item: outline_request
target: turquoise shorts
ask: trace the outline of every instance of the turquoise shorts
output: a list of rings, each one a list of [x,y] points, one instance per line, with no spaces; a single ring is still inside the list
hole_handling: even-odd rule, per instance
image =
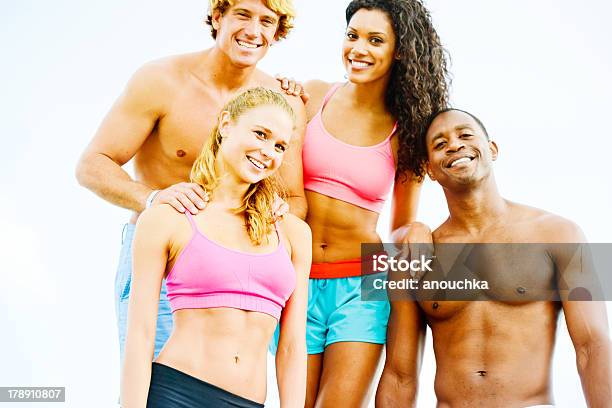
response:
[[[390,310],[389,302],[386,298],[379,300],[362,300],[362,281],[368,282],[382,274],[368,276],[367,278],[355,277],[324,279],[309,279],[308,298],[307,326],[306,337],[308,354],[321,354],[327,346],[334,343],[346,341],[385,344],[387,326]],[[274,355],[278,344],[279,328],[278,326],[270,350]],[[380,293],[376,293],[377,297],[380,298]]]

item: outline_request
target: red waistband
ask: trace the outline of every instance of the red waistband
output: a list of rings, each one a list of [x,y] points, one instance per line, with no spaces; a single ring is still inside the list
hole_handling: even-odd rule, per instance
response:
[[[358,257],[352,259],[333,262],[317,263],[312,263],[310,274],[310,278],[315,279],[329,279],[334,278],[357,277],[368,274],[374,273],[370,264],[367,260],[363,260],[364,266],[362,269],[362,258]]]

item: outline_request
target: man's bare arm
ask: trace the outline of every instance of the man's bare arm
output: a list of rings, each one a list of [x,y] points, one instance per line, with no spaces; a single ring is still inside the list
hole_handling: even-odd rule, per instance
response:
[[[586,400],[589,407],[609,407],[612,400],[611,366],[612,362],[611,346],[608,329],[608,323],[605,302],[593,301],[564,301],[563,306],[567,327],[576,352],[576,362]]]
[[[556,245],[553,253],[554,261],[558,271],[559,287],[567,292],[561,293],[562,303],[568,331],[575,349],[577,367],[581,380],[585,398],[589,407],[609,407],[612,400],[612,355],[608,321],[605,302],[599,301],[587,301],[573,300],[572,289],[580,287],[579,292],[589,290],[594,291],[598,289],[594,286],[596,282],[592,263],[584,235],[578,226],[566,220],[557,220],[555,231],[561,241],[585,245]]]
[[[104,199],[118,206],[140,212],[144,210],[146,200],[153,189],[148,186],[134,181],[126,171],[120,168],[135,155],[150,134],[158,120],[165,112],[164,104],[169,90],[168,81],[163,73],[164,69],[159,63],[149,63],[135,73],[120,96],[102,122],[95,136],[82,155],[76,168],[76,176],[79,183]]]

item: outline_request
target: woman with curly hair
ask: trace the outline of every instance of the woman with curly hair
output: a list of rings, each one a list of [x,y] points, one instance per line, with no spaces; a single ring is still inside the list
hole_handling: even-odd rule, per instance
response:
[[[306,220],[313,233],[313,264],[310,272],[307,329],[308,365],[306,406],[332,406],[357,407],[367,403],[373,378],[385,341],[390,309],[388,301],[365,301],[361,299],[361,277],[360,244],[382,242],[376,231],[379,214],[393,185],[392,221],[393,239],[397,242],[430,240],[429,230],[423,226],[408,228],[415,219],[426,153],[418,137],[428,117],[447,105],[447,66],[444,51],[427,10],[419,0],[353,0],[346,9],[347,30],[341,51],[348,81],[344,83],[331,84],[316,80],[308,82],[303,87],[311,96],[306,106],[309,121],[304,139],[303,152],[304,185],[309,209]]]

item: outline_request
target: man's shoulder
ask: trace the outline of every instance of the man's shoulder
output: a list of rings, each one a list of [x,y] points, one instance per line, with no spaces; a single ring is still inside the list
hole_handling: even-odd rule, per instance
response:
[[[156,87],[166,84],[175,85],[190,68],[196,64],[202,57],[202,53],[188,53],[168,56],[149,61],[143,64],[134,74],[133,79],[147,80],[156,84]]]
[[[514,203],[510,203],[519,214],[519,220],[524,223],[528,224],[533,230],[538,236],[538,241],[554,243],[561,242],[582,242],[584,239],[584,234],[579,225],[573,221],[561,216],[542,209],[522,204]]]

